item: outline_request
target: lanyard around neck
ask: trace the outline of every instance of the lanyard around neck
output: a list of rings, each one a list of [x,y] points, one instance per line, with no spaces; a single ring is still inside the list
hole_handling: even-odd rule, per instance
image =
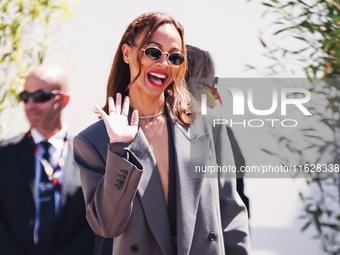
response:
[[[53,182],[54,186],[59,186],[60,184],[60,178],[62,174],[61,170],[65,164],[65,160],[68,146],[69,146],[69,143],[67,139],[67,134],[64,138],[64,142],[63,143],[61,152],[56,167],[53,167],[52,165],[47,159],[43,158],[40,159],[42,167],[44,170],[49,180]],[[35,151],[36,155],[39,155],[40,149],[37,143],[35,146]],[[31,134],[28,135],[31,136]]]

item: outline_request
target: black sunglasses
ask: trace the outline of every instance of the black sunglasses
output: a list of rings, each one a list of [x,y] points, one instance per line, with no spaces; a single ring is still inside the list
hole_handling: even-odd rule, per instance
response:
[[[145,57],[151,60],[155,61],[160,59],[161,58],[163,54],[167,54],[168,56],[167,58],[170,64],[177,66],[181,65],[184,61],[185,59],[184,55],[180,52],[172,52],[174,53],[162,52],[159,48],[152,46],[142,49],[144,51]]]
[[[32,97],[33,102],[37,103],[41,103],[46,102],[58,95],[63,94],[63,92],[59,90],[47,91],[41,90],[37,90],[36,92],[30,93],[26,91],[21,92],[19,95],[19,99],[25,103],[27,103],[30,97]]]

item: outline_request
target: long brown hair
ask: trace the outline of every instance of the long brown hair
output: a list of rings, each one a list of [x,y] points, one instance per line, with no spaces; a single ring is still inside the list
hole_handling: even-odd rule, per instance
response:
[[[138,35],[144,32],[146,33],[141,43],[138,47],[138,51],[142,50],[143,45],[151,39],[152,34],[156,31],[158,27],[164,24],[173,24],[180,35],[182,42],[182,50],[184,55],[186,56],[186,49],[184,41],[184,30],[181,24],[166,14],[158,12],[150,12],[141,15],[130,24],[126,30],[121,40],[115,55],[107,86],[107,98],[110,96],[115,98],[117,92],[121,93],[123,98],[128,95],[128,90],[133,83],[137,80],[141,73],[141,64],[139,53],[136,60],[139,65],[139,71],[136,77],[131,82],[129,65],[123,59],[122,47],[125,43],[131,46],[134,46],[135,40]],[[172,113],[176,120],[184,124],[190,124],[190,94],[184,80],[187,64],[186,59],[181,65],[177,74],[174,80],[164,92],[167,107]],[[104,112],[108,112],[108,101],[103,108]]]
[[[214,77],[215,73],[214,64],[211,56],[209,52],[201,49],[197,47],[187,44],[186,46],[187,54],[187,71],[185,77],[186,82],[189,84],[191,78],[210,78]]]

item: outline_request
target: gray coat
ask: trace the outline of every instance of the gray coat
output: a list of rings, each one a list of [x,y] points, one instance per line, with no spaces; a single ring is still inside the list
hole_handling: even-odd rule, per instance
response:
[[[85,197],[87,216],[90,225],[96,233],[105,237],[114,237],[113,250],[114,255],[125,255],[132,254],[155,255],[161,254],[170,255],[175,254],[167,212],[167,208],[160,178],[155,159],[141,128],[126,150],[128,154],[126,158],[121,157],[122,149],[121,144],[114,144],[108,145],[109,141],[104,122],[99,121],[83,131],[74,139],[75,159],[80,168],[83,191]],[[212,127],[212,115],[202,121],[197,121],[189,126],[184,126],[171,119],[171,127],[175,150],[176,168],[177,230],[177,251],[179,255],[216,254],[240,255],[249,253],[249,242],[247,214],[246,210],[236,191],[236,182],[234,178],[193,178],[190,173],[196,165],[211,165],[215,164],[224,165],[233,164],[232,153],[225,127]]]

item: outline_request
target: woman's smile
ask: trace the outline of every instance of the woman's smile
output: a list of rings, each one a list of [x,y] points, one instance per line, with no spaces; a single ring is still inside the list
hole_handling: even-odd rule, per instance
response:
[[[163,87],[165,85],[169,75],[165,72],[161,71],[156,70],[158,71],[151,71],[147,73],[147,77],[149,82],[154,86],[159,87]]]

